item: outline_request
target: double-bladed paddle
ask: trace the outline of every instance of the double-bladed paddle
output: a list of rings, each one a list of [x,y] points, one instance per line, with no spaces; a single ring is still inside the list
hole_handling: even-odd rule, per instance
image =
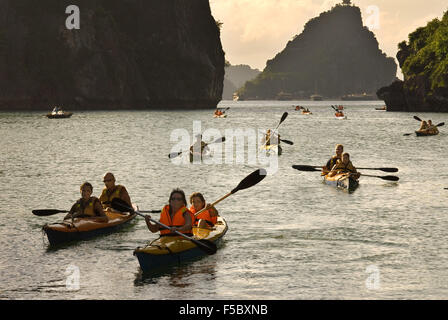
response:
[[[318,166],[300,165],[293,165],[292,167],[300,171],[321,171],[321,170],[323,166]],[[355,169],[370,170],[380,170],[386,172],[398,172],[398,168],[358,168],[358,167]]]
[[[50,209],[38,209],[36,210],[32,210],[32,213],[37,216],[48,216],[60,213],[66,213],[70,212],[66,210]]]
[[[398,181],[399,179],[399,177],[395,176],[387,175],[389,176],[381,176],[371,175],[361,174],[361,176],[372,177],[380,178],[381,179],[391,181]]]
[[[293,145],[294,143],[292,141],[283,139],[279,139],[280,141],[290,145]]]
[[[217,200],[211,204],[212,208],[214,206],[231,195],[241,190],[249,188],[255,185],[261,181],[265,178],[267,173],[265,169],[258,169],[247,176],[233,189],[227,194],[221,198]],[[194,214],[197,216],[202,212],[207,209],[205,208],[201,210]]]
[[[204,239],[197,240],[186,235],[176,230],[173,230],[174,233],[187,239],[191,241],[200,249],[206,253],[210,255],[215,254],[217,250],[216,245],[211,241]],[[128,205],[126,202],[118,198],[114,198],[111,204],[114,209],[120,211],[129,212],[134,213],[145,218],[146,216],[130,207]],[[148,217],[150,221],[159,225],[166,229],[170,230],[171,228],[164,224],[158,221]],[[159,212],[161,211],[156,211]]]
[[[170,153],[168,156],[170,158],[174,158],[180,155],[184,152],[188,152],[190,150],[185,150],[187,151],[182,151]],[[207,145],[217,143],[221,143],[225,141],[225,137],[221,137],[212,142],[205,145]]]

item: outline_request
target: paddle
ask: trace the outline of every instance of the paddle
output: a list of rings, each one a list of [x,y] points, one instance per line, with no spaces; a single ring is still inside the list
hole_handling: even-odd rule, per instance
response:
[[[361,176],[372,177],[380,178],[384,180],[393,181],[398,181],[399,179],[399,177],[395,176],[389,176],[391,175],[385,176],[381,176],[371,175],[361,174]]]
[[[422,121],[419,117],[415,116],[413,118],[418,121],[422,122]]]
[[[34,215],[41,216],[48,216],[60,213],[66,213],[70,212],[66,210],[48,209],[38,209],[36,210],[32,210],[32,212]]]
[[[217,250],[216,245],[212,242],[208,240],[203,239],[197,240],[186,235],[176,230],[173,230],[174,233],[187,239],[193,242],[198,248],[202,250],[206,253],[210,255],[215,254]],[[126,212],[131,212],[146,218],[146,216],[130,207],[129,207],[127,203],[122,200],[118,198],[114,198],[111,204],[114,209],[119,211]],[[167,229],[171,228],[162,223],[149,217],[150,221],[159,225]],[[161,211],[156,211],[159,212]]]
[[[274,133],[276,129],[277,130],[281,123],[287,118],[288,114],[288,112],[284,112],[282,116],[280,121],[277,126],[273,131]],[[263,144],[262,148],[263,147],[266,145],[267,141]]]
[[[294,143],[292,141],[283,139],[279,139],[280,141],[290,145],[293,145]]]
[[[322,169],[322,166],[317,166],[299,165],[293,165],[292,167],[295,169],[302,171],[322,171],[314,168]],[[398,168],[358,168],[358,167],[355,169],[370,170],[380,170],[386,172],[398,172]]]
[[[169,154],[168,157],[170,158],[174,158],[180,155],[184,152],[188,152],[189,150],[185,151],[175,152]],[[212,142],[205,145],[207,145],[216,143],[220,143],[225,141],[225,137],[221,137]]]
[[[211,204],[212,208],[214,206],[231,195],[241,190],[249,188],[257,184],[266,177],[266,173],[267,174],[265,169],[258,169],[247,176],[233,189],[227,194],[221,198],[217,200]],[[202,212],[207,209],[205,208],[201,210],[194,214],[197,216]]]

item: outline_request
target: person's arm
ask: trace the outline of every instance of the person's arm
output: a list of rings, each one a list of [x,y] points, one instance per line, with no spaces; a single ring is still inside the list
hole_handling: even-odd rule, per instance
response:
[[[207,206],[206,207],[209,212],[211,217],[215,217],[218,216],[219,213],[218,212],[216,208],[212,206],[210,205],[212,204],[207,204]]]
[[[102,206],[99,200],[97,198],[94,205],[94,209],[97,215],[97,216],[96,220],[102,222],[108,222],[108,218],[104,211]]]
[[[154,233],[158,232],[160,228],[158,224],[152,224],[150,220],[151,218],[151,216],[149,215],[145,215],[145,221],[148,228],[152,233]]]
[[[64,220],[68,219],[72,219],[75,212],[75,207],[77,203],[73,204],[69,212],[64,218]]]
[[[121,190],[120,197],[123,200],[127,202],[130,207],[132,207],[132,203],[129,195],[125,187],[123,186]]]

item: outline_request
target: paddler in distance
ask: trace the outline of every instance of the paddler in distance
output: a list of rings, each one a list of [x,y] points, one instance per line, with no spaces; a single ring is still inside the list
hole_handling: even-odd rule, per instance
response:
[[[273,142],[277,141],[278,142],[274,144],[276,145],[280,145],[280,135],[274,132],[273,130],[269,129],[268,129],[264,137],[263,136],[262,144],[263,142],[265,146],[267,146],[271,145],[271,142]],[[271,139],[273,140],[275,141],[271,141]]]
[[[429,133],[435,134],[439,133],[438,128],[434,125],[432,124],[432,120],[428,120],[428,129],[427,129]]]
[[[103,180],[105,187],[102,191],[101,195],[100,195],[99,199],[105,211],[116,211],[111,208],[111,202],[114,198],[118,198],[126,202],[130,208],[132,206],[131,199],[125,187],[121,185],[116,185],[115,183],[116,181],[114,176],[110,171],[104,175]]]
[[[89,182],[85,182],[80,186],[81,197],[72,207],[69,212],[63,219],[70,219],[73,221],[74,218],[93,218],[99,222],[108,222],[108,218],[104,212],[100,202],[98,198],[91,196],[93,191],[93,186]]]
[[[336,155],[332,156],[327,162],[325,166],[322,167],[322,175],[324,175],[328,174],[337,162],[338,160],[342,160],[342,156],[344,149],[343,145],[341,144],[337,144],[335,148],[335,151]]]
[[[207,204],[203,195],[197,191],[190,196],[190,204],[193,204],[188,210],[194,214],[205,208],[207,208],[197,216],[195,216],[195,220],[193,225],[198,226],[200,228],[211,228],[217,223],[218,211],[213,207],[209,204]]]
[[[187,203],[185,193],[180,189],[175,189],[170,193],[169,204],[164,206],[161,212],[159,221],[169,227],[171,229],[166,229],[158,224],[152,224],[150,220],[151,216],[146,214],[145,219],[148,228],[151,232],[155,233],[159,231],[161,236],[168,236],[176,235],[175,230],[188,236],[192,236],[192,228],[195,217],[187,208]]]
[[[196,140],[190,148],[190,154],[194,155],[193,156],[201,154],[201,157],[206,155],[206,154],[210,152],[210,150],[207,144],[203,141],[202,140],[202,134],[198,134],[196,137]]]

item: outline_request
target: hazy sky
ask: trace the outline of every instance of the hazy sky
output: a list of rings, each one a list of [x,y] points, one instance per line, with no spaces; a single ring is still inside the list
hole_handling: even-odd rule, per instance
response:
[[[306,22],[310,19],[329,9],[337,3],[342,3],[343,0],[210,0],[211,10],[215,19],[222,22],[221,39],[226,58],[231,64],[248,64],[253,68],[264,69],[267,60],[273,58],[275,54],[283,50],[288,42],[297,34],[301,33]],[[352,0],[352,3],[361,9],[364,25],[368,26],[375,34],[381,50],[390,56],[395,58],[398,43],[408,39],[408,34],[420,26],[425,26],[427,22],[435,18],[441,18],[444,12],[448,10],[448,1],[444,0]],[[401,78],[401,72],[397,75]]]

